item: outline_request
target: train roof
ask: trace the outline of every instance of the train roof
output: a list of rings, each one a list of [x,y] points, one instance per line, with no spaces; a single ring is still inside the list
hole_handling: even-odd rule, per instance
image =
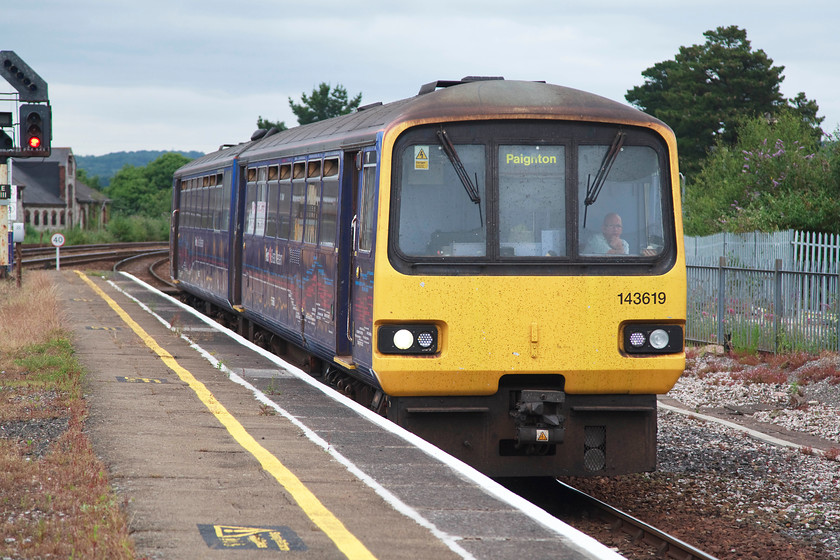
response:
[[[238,156],[245,162],[302,153],[312,153],[373,144],[378,133],[404,122],[450,120],[468,117],[482,119],[523,117],[528,118],[550,118],[599,122],[623,122],[643,125],[666,124],[628,105],[576,89],[538,82],[504,80],[500,79],[465,78],[458,81],[438,81],[424,85],[416,96],[384,104],[378,103],[365,106],[349,114],[273,133],[199,158],[181,168],[178,174],[197,172],[207,168],[219,167]]]

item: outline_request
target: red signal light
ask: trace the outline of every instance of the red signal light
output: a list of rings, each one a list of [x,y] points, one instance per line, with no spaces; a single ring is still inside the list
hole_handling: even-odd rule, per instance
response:
[[[28,143],[30,148],[33,149],[38,149],[41,145],[41,140],[38,136],[33,136],[29,138]]]

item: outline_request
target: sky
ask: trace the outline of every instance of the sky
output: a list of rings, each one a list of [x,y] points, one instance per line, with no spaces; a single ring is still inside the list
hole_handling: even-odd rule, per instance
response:
[[[776,66],[784,66],[781,94],[790,99],[800,92],[818,103],[825,133],[837,132],[840,127],[840,4],[837,0],[765,1],[751,0],[550,0],[523,2],[508,0],[337,1],[333,0],[148,0],[129,2],[121,0],[0,0],[0,50],[13,50],[48,83],[53,119],[53,147],[70,147],[76,155],[100,155],[112,152],[142,150],[215,151],[220,145],[248,141],[259,117],[295,126],[297,121],[289,106],[289,97],[297,102],[322,82],[345,87],[351,96],[362,93],[362,104],[393,101],[415,95],[422,84],[441,79],[458,79],[470,75],[503,76],[508,79],[539,80],[584,90],[621,102],[628,90],[645,82],[641,72],[659,62],[673,59],[681,47],[705,43],[704,31],[735,24],[745,30],[754,50],[763,49]],[[10,104],[10,97],[0,95],[0,111]],[[0,79],[0,93],[14,90]]]

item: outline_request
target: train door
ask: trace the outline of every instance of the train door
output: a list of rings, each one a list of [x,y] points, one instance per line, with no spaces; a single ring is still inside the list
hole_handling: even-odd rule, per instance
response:
[[[179,261],[178,256],[179,247],[178,246],[179,224],[181,197],[181,179],[175,179],[173,186],[172,203],[172,208],[170,222],[170,277],[174,280],[178,280],[178,265]]]
[[[233,221],[230,225],[230,237],[231,249],[229,255],[231,265],[229,269],[229,301],[232,307],[241,306],[242,300],[243,239],[245,202],[246,169],[235,164],[233,176],[236,180],[231,190],[231,202]]]
[[[372,364],[373,320],[373,289],[377,186],[377,153],[375,147],[369,147],[360,152],[357,161],[357,188],[353,202],[354,206],[352,229],[352,252],[350,262],[349,307],[347,331],[352,347],[352,358],[355,365],[369,368]]]

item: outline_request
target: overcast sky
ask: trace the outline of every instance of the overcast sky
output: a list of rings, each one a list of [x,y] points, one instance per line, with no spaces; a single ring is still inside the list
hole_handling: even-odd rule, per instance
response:
[[[626,91],[644,82],[640,72],[677,54],[679,47],[705,43],[704,32],[720,26],[736,25],[746,30],[754,50],[763,49],[776,65],[784,66],[782,92],[789,99],[801,91],[819,104],[825,132],[836,132],[840,126],[840,5],[837,0],[792,1],[754,0],[621,0],[579,1],[445,0],[352,2],[327,0],[142,0],[40,0],[36,2],[0,0],[4,31],[0,38],[0,50],[13,50],[48,83],[53,115],[53,147],[70,147],[77,156],[146,149],[214,151],[219,145],[247,140],[255,128],[258,116],[296,126],[287,98],[297,101],[321,82],[343,85],[351,95],[363,93],[362,104],[391,101],[415,95],[422,84],[439,79],[458,79],[467,75],[494,75],[513,79],[540,80],[585,90],[622,102]],[[12,90],[0,79],[0,93]]]

